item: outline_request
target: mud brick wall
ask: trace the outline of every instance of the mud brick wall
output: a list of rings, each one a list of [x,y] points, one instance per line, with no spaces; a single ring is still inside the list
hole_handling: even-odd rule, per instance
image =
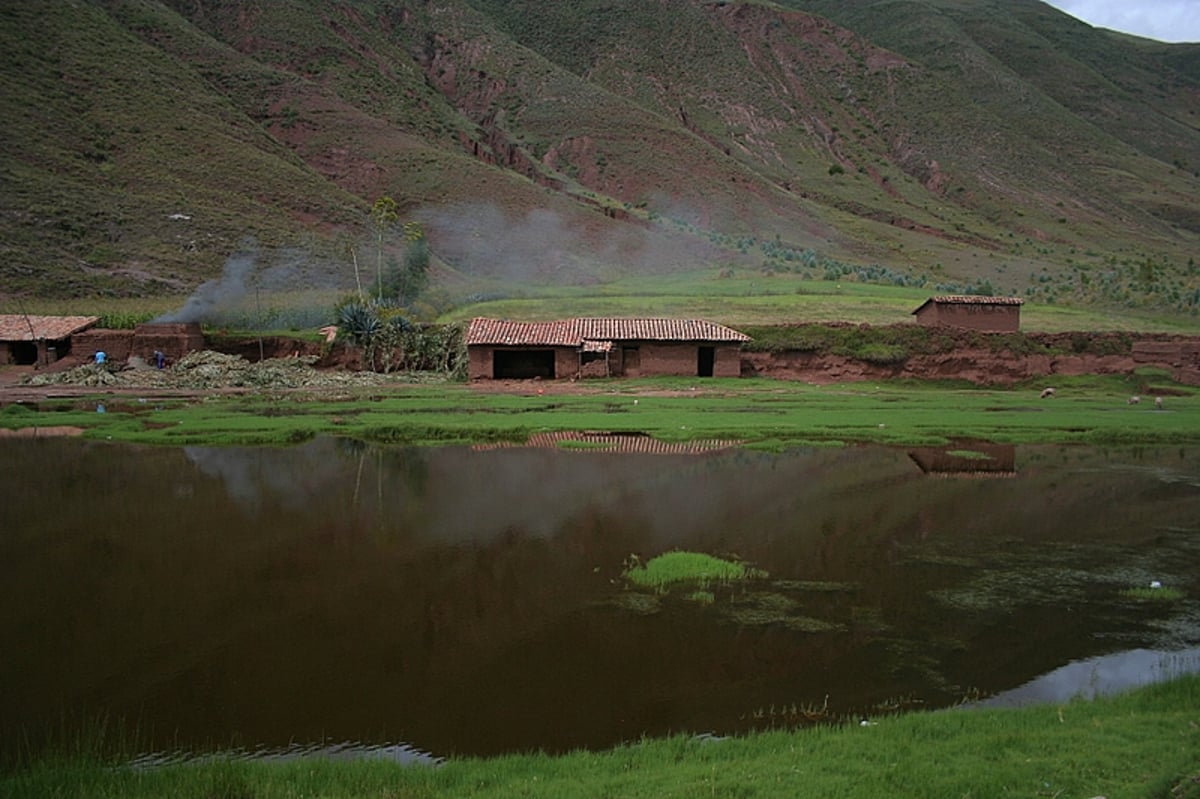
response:
[[[153,362],[154,351],[161,351],[169,360],[176,361],[191,352],[205,349],[204,337],[199,324],[181,323],[160,324],[146,323],[135,326],[131,355],[142,358],[148,362]]]
[[[741,351],[740,346],[717,346],[715,352],[714,377],[741,377]]]
[[[1133,344],[1133,357],[1135,362],[1140,364],[1165,366],[1173,370],[1172,376],[1175,381],[1185,385],[1200,385],[1200,343],[1193,341],[1140,341]]]
[[[931,303],[919,310],[916,316],[919,324],[926,325],[947,325],[972,330],[998,332],[1015,332],[1019,330],[1020,320],[1020,305],[997,305],[983,304],[979,305]]]
[[[694,343],[672,344],[647,343],[640,345],[640,364],[638,373],[642,376],[660,375],[669,376],[698,376],[699,351],[701,346]],[[735,346],[711,345],[714,349],[713,377],[739,377],[741,373],[740,349]]]
[[[1138,341],[1133,344],[1132,350],[1134,359],[1139,364],[1181,365],[1183,356],[1182,346],[1180,342],[1165,341],[1161,342],[1151,341]]]
[[[103,329],[92,329],[74,334],[71,341],[71,355],[88,359],[92,358],[97,351],[104,351],[109,361],[123,361],[129,358],[132,352],[135,331],[125,330]]]

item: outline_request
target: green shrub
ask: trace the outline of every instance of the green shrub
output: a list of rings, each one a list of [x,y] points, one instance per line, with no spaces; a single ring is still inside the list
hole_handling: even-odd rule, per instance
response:
[[[133,329],[139,324],[150,322],[155,318],[156,314],[152,312],[124,311],[115,311],[102,314],[96,327],[107,329]]]
[[[903,346],[889,344],[875,343],[865,345],[856,351],[855,355],[858,359],[873,364],[884,365],[902,364],[909,356],[908,352]]]

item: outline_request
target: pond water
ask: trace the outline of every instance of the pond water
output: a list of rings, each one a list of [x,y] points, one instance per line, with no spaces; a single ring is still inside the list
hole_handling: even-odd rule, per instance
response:
[[[145,448],[66,439],[4,440],[0,446],[0,751],[97,723],[127,728],[153,760],[218,749],[256,756],[377,756],[413,762],[452,755],[594,748],[676,732],[718,734],[978,701],[1012,702],[1089,692],[1111,663],[1133,678],[1200,667],[1200,448],[999,447],[965,444],[921,450],[862,447],[768,454],[726,447],[653,449],[633,439],[512,448],[390,448],[325,438],[295,448]],[[676,549],[743,560],[767,575],[744,583],[656,593],[623,580],[625,566]],[[1154,581],[1173,593],[1139,599],[1122,593]]]

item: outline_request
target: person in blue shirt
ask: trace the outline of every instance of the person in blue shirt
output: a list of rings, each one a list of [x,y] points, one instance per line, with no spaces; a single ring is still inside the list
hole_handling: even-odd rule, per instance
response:
[[[105,365],[107,357],[105,351],[97,351],[95,354],[95,365]]]

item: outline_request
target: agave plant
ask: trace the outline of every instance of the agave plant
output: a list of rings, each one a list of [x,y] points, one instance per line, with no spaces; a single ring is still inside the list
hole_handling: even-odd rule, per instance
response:
[[[339,315],[339,327],[359,343],[370,341],[381,329],[382,323],[374,308],[360,303],[349,303],[341,308]]]

